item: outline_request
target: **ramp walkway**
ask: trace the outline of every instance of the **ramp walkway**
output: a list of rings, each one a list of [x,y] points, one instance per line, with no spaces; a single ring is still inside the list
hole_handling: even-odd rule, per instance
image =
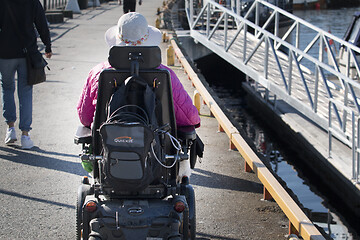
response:
[[[359,65],[357,57],[360,53],[360,49],[352,44],[344,41],[281,9],[263,0],[255,0],[253,4],[245,8],[236,0],[225,6],[211,0],[200,2],[192,0],[187,0],[185,9],[190,28],[191,37],[230,63],[248,76],[248,80],[244,85],[248,90],[259,96],[297,132],[303,136],[322,156],[347,182],[348,186],[353,186],[359,197],[360,158],[359,119],[360,108],[358,99],[360,94],[359,73]],[[333,44],[342,46],[338,56],[334,49]]]

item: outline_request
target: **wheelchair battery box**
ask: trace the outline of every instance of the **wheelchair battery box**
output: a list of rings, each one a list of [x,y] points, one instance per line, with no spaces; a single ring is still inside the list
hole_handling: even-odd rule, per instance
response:
[[[185,197],[181,196],[170,197],[166,199],[152,199],[140,200],[136,199],[128,200],[118,199],[104,200],[102,201],[95,199],[93,195],[88,195],[85,201],[84,207],[88,201],[92,201],[96,203],[96,210],[92,212],[87,211],[85,206],[83,213],[83,226],[84,230],[83,234],[90,236],[97,236],[103,239],[116,239],[137,240],[141,239],[152,240],[168,239],[180,236],[180,229],[182,225],[183,213],[180,213],[175,210],[175,204],[180,201],[187,203]]]

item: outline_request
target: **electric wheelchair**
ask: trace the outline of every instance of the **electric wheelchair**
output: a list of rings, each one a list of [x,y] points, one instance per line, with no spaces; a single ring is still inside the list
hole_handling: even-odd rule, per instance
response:
[[[75,136],[74,143],[82,145],[81,159],[83,166],[87,166],[92,178],[84,177],[78,191],[76,210],[76,239],[110,239],[137,240],[141,239],[154,240],[167,239],[171,240],[186,239],[195,239],[196,225],[195,194],[187,176],[179,176],[179,166],[182,161],[190,161],[191,168],[194,168],[197,156],[201,156],[197,143],[199,139],[196,134],[194,126],[177,128],[175,120],[170,75],[167,70],[157,68],[161,63],[161,52],[159,47],[127,47],[115,46],[110,49],[109,56],[109,62],[112,68],[102,71],[100,75],[97,102],[92,130],[85,127],[79,127]]]

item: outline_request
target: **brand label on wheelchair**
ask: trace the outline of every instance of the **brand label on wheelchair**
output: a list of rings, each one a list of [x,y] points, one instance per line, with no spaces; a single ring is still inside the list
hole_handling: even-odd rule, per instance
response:
[[[105,131],[106,129],[106,133],[107,137],[106,140],[106,144],[113,145],[113,146],[130,147],[143,147],[144,145],[144,128],[140,126],[138,127],[130,127],[118,125],[107,125]]]
[[[114,139],[114,142],[117,143],[133,143],[134,141],[135,140],[130,137],[126,136],[121,136],[123,137],[118,137]]]
[[[140,215],[144,213],[144,210],[142,208],[138,207],[132,207],[128,209],[128,213],[132,215]]]

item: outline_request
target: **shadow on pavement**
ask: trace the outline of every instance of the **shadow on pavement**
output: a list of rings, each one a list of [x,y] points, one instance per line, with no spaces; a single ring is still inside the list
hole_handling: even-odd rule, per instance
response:
[[[9,191],[2,189],[0,189],[0,194],[3,194],[11,196],[25,199],[33,201],[35,201],[43,203],[55,205],[61,207],[69,208],[71,209],[75,209],[75,207],[74,205],[64,204],[64,203],[47,200],[42,199],[40,198],[32,197],[21,194],[15,192]]]
[[[79,162],[74,162],[63,160],[60,158],[69,157],[79,157],[75,155],[61,153],[45,151],[37,147],[35,147],[30,150],[23,150],[18,146],[14,147],[0,147],[0,158],[6,160],[27,165],[45,168],[77,175],[82,176],[87,175],[87,173],[82,167],[79,159]],[[42,156],[35,153],[47,154],[52,155],[59,156],[59,158],[54,157]]]
[[[191,184],[194,185],[206,187],[211,188],[222,189],[226,189],[236,191],[251,192],[258,193],[262,193],[262,184],[247,180],[228,176],[200,169],[195,169],[191,176]]]
[[[222,236],[218,236],[209,234],[201,233],[197,232],[196,235],[197,235],[196,239],[199,240],[208,240],[213,239],[230,240],[241,240],[238,238],[231,238]]]

